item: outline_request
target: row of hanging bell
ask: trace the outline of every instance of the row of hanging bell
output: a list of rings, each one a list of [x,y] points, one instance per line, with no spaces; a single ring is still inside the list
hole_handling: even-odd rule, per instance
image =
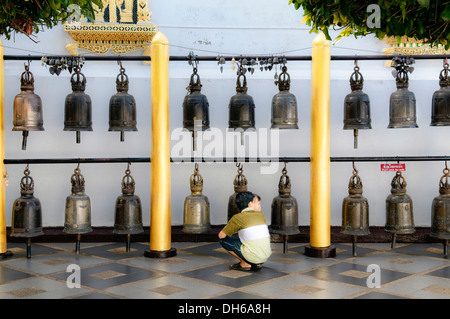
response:
[[[20,183],[20,192],[21,196],[15,200],[12,209],[11,237],[27,238],[27,258],[31,258],[31,238],[43,235],[42,220],[42,210],[40,200],[34,196],[34,181],[30,174],[29,166],[27,165]]]
[[[183,233],[204,233],[210,231],[211,227],[210,222],[210,203],[208,197],[202,194],[203,188],[203,178],[199,171],[198,165],[196,162],[194,172],[190,177],[190,185],[191,195],[186,196],[184,204],[183,225]]]
[[[291,195],[291,184],[289,176],[287,175],[286,164],[282,171],[278,186],[278,196],[273,198],[271,206],[271,224],[269,227],[269,232],[282,235],[284,243],[283,248],[283,253],[287,253],[288,235],[295,235],[300,233],[298,225],[298,204],[296,198]]]
[[[363,197],[363,184],[354,165],[353,166],[353,173],[349,180],[348,189],[349,195],[344,198],[342,206],[342,224],[341,233],[343,234],[352,236],[352,246],[353,256],[357,256],[357,237],[368,235],[370,234],[369,227],[369,204],[367,198]]]

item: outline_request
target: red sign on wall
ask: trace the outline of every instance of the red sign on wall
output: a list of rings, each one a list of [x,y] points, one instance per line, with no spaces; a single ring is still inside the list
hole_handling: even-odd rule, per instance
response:
[[[381,164],[381,171],[386,171],[384,172],[391,171],[406,171],[406,166],[404,163],[400,163],[398,164]]]

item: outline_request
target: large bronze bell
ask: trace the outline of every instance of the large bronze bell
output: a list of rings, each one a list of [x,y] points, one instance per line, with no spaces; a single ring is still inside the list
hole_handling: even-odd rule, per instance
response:
[[[189,85],[187,89],[189,93],[185,97],[183,103],[183,128],[192,132],[193,142],[193,150],[197,150],[197,142],[196,140],[198,131],[204,131],[210,129],[209,112],[209,103],[207,97],[201,93],[201,89],[202,85],[200,81],[200,78],[197,72],[197,68],[194,68],[193,73],[191,76]],[[194,76],[197,79],[194,81]]]
[[[277,82],[279,89],[279,93],[273,96],[272,100],[271,117],[271,129],[298,129],[297,101],[295,95],[289,92],[290,86],[290,76],[287,72],[287,67],[283,65],[282,71]]]
[[[79,253],[80,249],[80,235],[84,233],[92,232],[91,223],[91,207],[90,198],[84,193],[85,189],[85,180],[78,166],[74,171],[74,173],[71,177],[71,195],[67,196],[65,207],[65,220],[63,232],[73,234],[77,234],[76,252]]]
[[[134,179],[131,175],[131,172],[128,166],[121,183],[122,195],[117,197],[115,207],[115,219],[113,234],[127,234],[127,240],[126,251],[130,252],[130,235],[141,233],[143,232],[142,213],[142,207],[140,198],[134,194],[135,190],[135,183]]]
[[[183,232],[188,233],[202,233],[207,232],[211,229],[210,222],[210,203],[207,196],[202,194],[203,186],[203,177],[199,172],[198,165],[195,163],[195,169],[190,178],[190,183],[191,195],[189,195],[185,198],[184,207]]]
[[[362,236],[370,234],[369,227],[369,207],[368,200],[362,196],[363,188],[362,182],[355,167],[353,168],[353,174],[350,178],[348,186],[348,190],[349,196],[344,198],[342,206],[342,224],[341,233],[343,234],[352,236],[353,252],[353,256],[357,256],[356,249],[357,236]]]
[[[80,72],[80,68],[78,65],[74,70],[71,80],[72,88],[73,92],[68,95],[65,100],[64,127],[64,131],[76,131],[76,143],[80,143],[80,131],[92,131],[92,117],[91,100],[90,96],[85,93],[86,82],[86,78],[83,73]]]
[[[431,126],[450,126],[450,89],[449,68],[449,64],[445,62],[444,68],[441,72],[439,78],[440,89],[434,92],[432,100],[432,105]]]
[[[243,173],[243,167],[240,163],[235,165],[238,167],[238,173],[235,177],[235,178],[233,182],[234,188],[234,194],[233,194],[229,197],[228,206],[228,210],[227,217],[229,221],[235,214],[240,213],[240,209],[237,206],[236,201],[236,197],[238,193],[247,191],[248,190],[247,186],[248,182],[244,174]]]
[[[27,258],[31,258],[31,242],[30,238],[43,235],[42,222],[42,213],[40,200],[34,196],[34,181],[30,174],[28,164],[20,183],[20,191],[21,197],[15,200],[12,210],[12,220],[10,237],[23,237],[27,238]]]
[[[245,144],[244,143],[244,131],[249,130],[255,130],[255,104],[252,96],[247,94],[247,83],[246,78],[242,69],[239,69],[238,74],[236,85],[236,94],[231,97],[229,104],[229,128],[235,130],[241,131],[241,145]],[[241,77],[243,78],[243,83],[240,82]]]
[[[33,75],[29,70],[29,66],[25,64],[25,70],[21,76],[21,93],[15,96],[13,107],[13,112],[14,116],[13,123],[13,127],[12,131],[22,131],[22,150],[26,150],[27,138],[30,131],[44,131],[43,122],[43,118],[42,101],[40,97],[34,93],[34,79]]]
[[[282,171],[282,174],[279,181],[278,188],[279,195],[273,199],[271,207],[271,224],[269,227],[271,233],[283,235],[284,239],[284,247],[283,252],[286,253],[287,249],[288,235],[294,235],[300,233],[298,226],[298,206],[296,198],[291,195],[291,183],[285,166]]]
[[[436,238],[444,240],[444,256],[448,256],[448,247],[450,236],[450,185],[449,180],[450,176],[450,172],[446,164],[444,171],[444,175],[441,177],[439,185],[439,191],[440,195],[434,198],[432,203],[431,226],[431,231],[430,236]]]
[[[409,67],[404,60],[400,60],[392,63],[396,68],[394,72],[396,80],[397,91],[393,92],[390,97],[390,104],[389,108],[390,122],[387,128],[417,128],[418,126],[416,122],[416,101],[414,93],[408,90],[409,83],[408,72],[411,72],[412,67]]]
[[[352,129],[354,132],[354,148],[357,148],[358,144],[358,129],[371,129],[370,106],[370,100],[368,95],[362,91],[364,79],[362,75],[359,71],[359,67],[355,66],[352,74],[350,78],[350,84],[352,92],[345,97],[344,106],[344,130],[348,130]]]
[[[137,131],[136,110],[136,103],[134,97],[128,93],[129,84],[128,77],[125,73],[125,69],[121,66],[120,72],[116,78],[116,85],[117,93],[110,98],[109,107],[109,131],[120,131],[120,141],[123,142],[125,138],[124,137],[125,131]]]
[[[414,218],[413,213],[413,204],[412,200],[408,194],[406,194],[406,182],[400,171],[397,171],[391,183],[391,194],[386,199],[386,218],[385,231],[392,234],[392,248],[395,248],[396,236],[398,234],[410,234],[415,232]]]

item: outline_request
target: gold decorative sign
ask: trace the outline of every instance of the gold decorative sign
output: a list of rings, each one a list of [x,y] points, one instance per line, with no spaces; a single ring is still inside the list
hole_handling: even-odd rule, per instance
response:
[[[82,49],[101,54],[111,51],[117,54],[124,54],[135,50],[144,49],[143,55],[150,55],[150,44],[154,35],[158,32],[156,26],[150,24],[151,11],[150,13],[147,6],[147,0],[102,0],[103,4],[103,8],[94,7],[97,11],[95,18],[95,22],[72,22],[64,24],[64,30],[77,42],[67,44],[66,47],[71,55],[78,55],[77,49]]]
[[[440,55],[449,54],[450,50],[445,50],[444,46],[442,45],[433,46],[429,44],[423,43],[423,41],[412,39],[413,38],[402,37],[399,44],[396,37],[390,37],[383,40],[388,43],[391,47],[383,49],[383,53],[387,55],[399,54],[410,55],[418,55],[427,54]]]

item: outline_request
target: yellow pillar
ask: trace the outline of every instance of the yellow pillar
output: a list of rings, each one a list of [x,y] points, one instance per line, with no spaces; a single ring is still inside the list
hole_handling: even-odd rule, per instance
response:
[[[4,110],[5,90],[4,86],[5,82],[4,67],[4,61],[3,57],[4,53],[4,49],[2,45],[2,41],[0,39],[0,170],[2,177],[0,180],[0,258],[5,258],[13,255],[11,252],[7,250],[6,222],[5,203],[5,179],[6,171],[4,163],[5,151],[4,116]]]
[[[305,247],[305,254],[312,257],[335,257],[335,248],[330,247],[330,180],[329,127],[330,85],[330,45],[324,34],[320,33],[313,41],[312,54],[312,75],[311,110],[311,139],[310,174],[311,179],[310,188],[310,246]]]
[[[159,31],[153,38],[151,46],[151,79],[152,109],[152,143],[151,166],[151,203],[150,248],[144,252],[145,257],[162,258],[171,257],[176,255],[176,250],[171,247],[171,219],[170,186],[170,148],[169,115],[169,47],[168,39]]]

